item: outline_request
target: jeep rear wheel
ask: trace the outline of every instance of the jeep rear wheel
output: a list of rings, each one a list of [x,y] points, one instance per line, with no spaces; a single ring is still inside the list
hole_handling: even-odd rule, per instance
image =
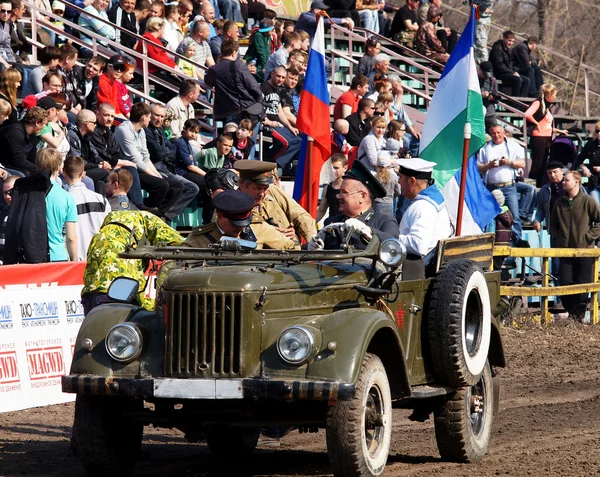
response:
[[[207,431],[207,444],[213,456],[222,459],[228,459],[238,457],[250,457],[253,453],[256,447],[260,433],[260,429],[256,427],[211,426]]]
[[[475,385],[462,388],[447,396],[446,400],[443,405],[434,410],[436,440],[441,457],[446,460],[469,463],[481,460],[487,451],[491,433],[494,410],[494,388],[492,374],[489,364],[486,364],[481,378]]]
[[[429,344],[432,365],[439,379],[446,384],[456,387],[476,384],[481,376],[485,366],[490,345],[491,329],[491,309],[488,289],[485,277],[480,267],[471,260],[459,259],[453,261],[442,268],[434,280],[428,314]]]
[[[356,388],[356,395],[352,401],[340,401],[331,407],[327,418],[326,435],[328,453],[331,466],[335,477],[375,477],[383,474],[389,451],[392,426],[392,411],[390,387],[384,366],[379,358],[372,354],[365,354]]]
[[[73,429],[76,445],[86,474],[91,477],[110,476],[126,477],[132,473],[140,451],[143,431],[143,425],[127,418],[127,413],[136,410],[141,410],[144,404],[140,401],[116,397],[104,397],[84,395],[78,395],[76,400],[74,425]]]

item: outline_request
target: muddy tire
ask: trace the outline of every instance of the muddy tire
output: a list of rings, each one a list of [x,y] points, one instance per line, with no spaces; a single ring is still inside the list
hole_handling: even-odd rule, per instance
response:
[[[212,426],[207,431],[207,444],[213,456],[219,459],[228,459],[240,457],[248,458],[252,455],[257,445],[260,433],[259,427],[241,427],[219,426]]]
[[[438,408],[434,410],[434,417],[436,440],[441,457],[446,460],[467,463],[476,462],[482,459],[487,450],[491,434],[494,412],[494,390],[492,374],[489,364],[486,364],[481,379],[473,386],[464,387],[447,396],[445,402]]]
[[[377,477],[383,473],[388,456],[392,429],[392,411],[390,387],[384,366],[376,355],[366,354],[362,364],[354,399],[350,401],[339,401],[329,409],[326,428],[326,437],[329,460],[335,477]]]
[[[428,314],[429,346],[433,368],[441,382],[454,387],[473,385],[479,381],[486,364],[490,344],[491,330],[491,311],[489,293],[485,277],[480,267],[474,261],[459,259],[451,262],[442,268],[434,280]]]
[[[142,401],[113,397],[104,397],[84,395],[78,395],[76,400],[74,425],[73,429],[76,445],[86,474],[91,477],[109,476],[124,477],[131,475],[138,457],[141,445],[143,430],[143,425],[128,419],[126,414],[131,411],[140,410],[144,407]]]

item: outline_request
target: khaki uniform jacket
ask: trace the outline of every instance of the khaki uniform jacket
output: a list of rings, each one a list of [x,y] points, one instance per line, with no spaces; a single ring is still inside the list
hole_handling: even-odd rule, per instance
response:
[[[257,242],[259,248],[287,250],[294,249],[299,249],[296,243],[286,237],[272,226],[268,225],[261,218],[257,218],[240,234],[240,238]],[[217,222],[213,222],[194,229],[184,242],[183,246],[198,248],[208,248],[209,244],[215,243],[219,241],[223,235],[216,223]]]
[[[255,210],[255,216],[260,216],[268,224],[281,228],[286,228],[292,223],[298,237],[302,237],[307,243],[317,232],[316,227],[316,223],[312,216],[304,209],[291,197],[280,188],[276,186],[270,186],[267,194],[259,206]]]

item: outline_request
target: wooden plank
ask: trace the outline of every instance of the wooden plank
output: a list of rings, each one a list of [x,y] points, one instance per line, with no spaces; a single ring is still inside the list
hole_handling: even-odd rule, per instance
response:
[[[494,256],[530,257],[585,258],[600,258],[600,249],[593,248],[587,249],[559,248],[514,248],[507,246],[495,246],[493,252]]]
[[[563,286],[537,287],[501,286],[501,295],[514,296],[528,296],[545,297],[559,295],[567,295],[583,293],[597,292],[600,291],[600,283],[590,283],[588,284],[580,284]]]

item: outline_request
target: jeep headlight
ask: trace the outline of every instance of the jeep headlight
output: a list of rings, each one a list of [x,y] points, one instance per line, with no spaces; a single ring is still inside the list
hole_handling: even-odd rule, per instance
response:
[[[129,323],[121,323],[113,327],[107,334],[105,343],[106,349],[111,358],[119,362],[128,362],[134,360],[141,354],[143,343],[142,334],[140,330],[135,324]]]
[[[381,244],[379,252],[379,258],[383,264],[389,267],[398,267],[405,259],[407,255],[406,247],[397,239],[392,238],[386,240]]]
[[[312,355],[315,348],[315,338],[312,332],[308,329],[302,326],[293,326],[283,331],[277,343],[277,349],[280,356],[285,362],[295,365],[300,365],[307,361]]]

